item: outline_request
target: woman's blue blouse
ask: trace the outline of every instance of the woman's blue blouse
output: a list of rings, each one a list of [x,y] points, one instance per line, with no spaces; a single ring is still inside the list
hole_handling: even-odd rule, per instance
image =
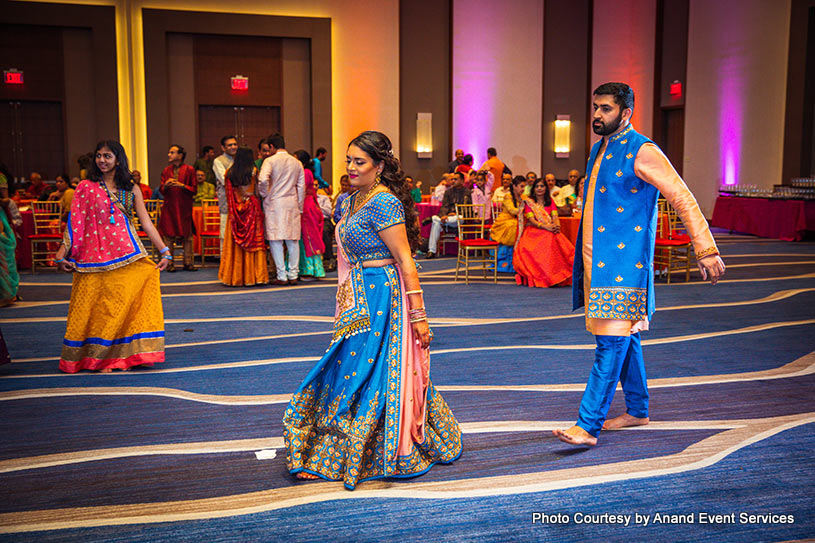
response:
[[[404,210],[401,202],[396,196],[388,192],[381,192],[376,194],[359,210],[354,215],[349,215],[358,196],[358,192],[343,201],[343,214],[345,218],[341,224],[339,233],[343,247],[352,263],[361,261],[385,259],[393,258],[387,246],[378,235],[379,231],[397,224],[404,223]]]

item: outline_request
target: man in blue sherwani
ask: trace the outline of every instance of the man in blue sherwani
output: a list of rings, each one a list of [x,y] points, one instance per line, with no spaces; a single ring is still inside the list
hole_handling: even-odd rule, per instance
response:
[[[597,344],[594,364],[582,399],[576,424],[569,429],[552,431],[561,441],[577,445],[595,446],[600,430],[649,424],[648,393],[639,332],[646,330],[654,309],[653,259],[657,221],[657,199],[660,194],[675,208],[689,235],[703,279],[709,279],[714,285],[726,270],[717,246],[694,197],[660,149],[646,137],[636,132],[630,122],[634,107],[634,92],[626,83],[605,83],[593,92],[593,131],[603,138],[592,147],[586,171],[590,174],[584,188],[584,205],[574,262],[573,281],[573,309],[585,306],[587,330],[594,335]],[[610,420],[606,419],[618,381],[622,382],[627,412]]]

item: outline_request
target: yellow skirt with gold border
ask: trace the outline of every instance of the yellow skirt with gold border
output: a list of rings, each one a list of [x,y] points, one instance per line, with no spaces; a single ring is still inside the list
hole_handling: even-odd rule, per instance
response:
[[[74,373],[82,370],[125,369],[137,365],[149,365],[164,361],[164,323],[158,270],[150,259],[142,258],[123,267],[108,271],[95,273],[74,273],[68,318],[59,367],[63,372]]]

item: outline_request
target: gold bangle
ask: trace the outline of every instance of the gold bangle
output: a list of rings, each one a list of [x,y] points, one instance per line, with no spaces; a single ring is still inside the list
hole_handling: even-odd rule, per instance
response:
[[[406,295],[415,294],[419,294],[423,293],[423,290],[421,289],[417,289],[419,290],[406,291],[405,293]]]
[[[421,317],[423,318],[414,319],[410,319],[410,324],[428,320],[427,317]]]

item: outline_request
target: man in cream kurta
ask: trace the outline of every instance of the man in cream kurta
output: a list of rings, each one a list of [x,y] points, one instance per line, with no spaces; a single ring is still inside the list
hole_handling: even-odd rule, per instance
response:
[[[301,235],[301,217],[305,195],[305,178],[303,166],[300,161],[286,151],[283,137],[276,133],[268,139],[273,154],[263,161],[258,180],[258,190],[263,199],[266,239],[270,241],[270,248],[277,271],[277,279],[272,284],[294,284],[298,283],[299,267],[299,242]],[[288,252],[288,267],[283,252],[284,241]]]
[[[595,446],[600,430],[648,424],[648,393],[639,332],[646,330],[654,309],[653,266],[654,240],[656,228],[656,200],[660,192],[676,210],[689,234],[703,278],[715,285],[725,268],[707,224],[692,194],[658,147],[634,130],[630,123],[634,105],[634,91],[625,83],[607,83],[595,89],[593,130],[604,138],[595,144],[590,155],[588,169],[590,175],[584,194],[584,209],[578,242],[573,287],[574,309],[586,305],[586,329],[594,335],[597,345],[594,364],[581,402],[577,424],[566,430],[555,430],[553,434],[566,443]],[[606,418],[618,381],[622,382],[626,403],[626,413],[610,420]]]

